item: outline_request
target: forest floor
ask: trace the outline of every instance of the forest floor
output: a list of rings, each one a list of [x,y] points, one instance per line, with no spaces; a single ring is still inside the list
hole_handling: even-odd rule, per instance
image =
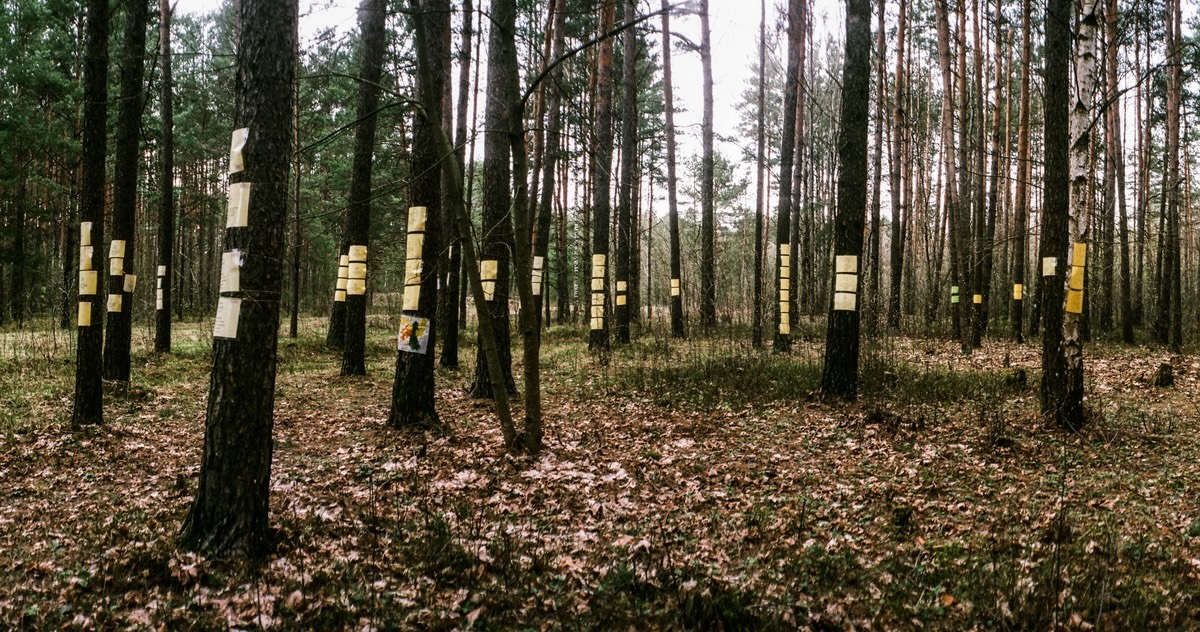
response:
[[[337,356],[322,345],[314,318],[304,338],[280,341],[271,509],[276,548],[261,564],[212,559],[178,549],[173,541],[196,489],[210,358],[203,328],[177,336],[176,354],[158,356],[136,347],[132,385],[124,393],[107,393],[104,426],[70,430],[73,357],[68,334],[27,332],[0,335],[0,629],[324,629],[1175,629],[1200,627],[1200,358],[1147,347],[1087,345],[1089,424],[1077,434],[1057,429],[1036,414],[1040,345],[988,342],[967,359],[952,341],[888,337],[864,342],[861,400],[853,405],[819,400],[820,341],[799,339],[792,354],[751,351],[742,336],[681,342],[648,333],[601,365],[585,350],[583,330],[552,328],[543,349],[546,450],[537,458],[507,456],[489,403],[467,398],[470,370],[439,373],[439,412],[453,433],[442,437],[385,428],[395,361],[394,332],[382,319],[372,321],[367,378],[339,378]],[[1152,385],[1161,361],[1174,366],[1174,387]],[[470,339],[461,358],[473,366]]]

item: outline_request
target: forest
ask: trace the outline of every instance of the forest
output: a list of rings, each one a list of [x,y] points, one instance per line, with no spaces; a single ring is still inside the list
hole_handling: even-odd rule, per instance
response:
[[[1194,201],[1190,150],[1199,145],[1200,12],[1176,0],[667,0],[0,0],[0,148],[0,547],[0,629],[708,630],[963,629],[1188,629],[1200,627],[1200,398],[1200,201]]]

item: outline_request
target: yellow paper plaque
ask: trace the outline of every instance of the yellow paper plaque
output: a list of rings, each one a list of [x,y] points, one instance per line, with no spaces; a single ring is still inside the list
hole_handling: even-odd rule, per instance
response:
[[[783,290],[790,290],[790,278],[784,277],[780,279],[780,288]]]
[[[348,261],[353,262],[365,262],[367,258],[368,247],[364,245],[350,245],[348,255]]]
[[[779,334],[784,335],[790,335],[790,323],[780,323],[779,328]]]
[[[164,309],[164,304],[163,293],[162,289],[156,289],[156,311],[160,311]]]
[[[80,223],[80,246],[92,246],[92,234],[93,222],[89,221],[85,221]]]
[[[165,277],[167,274],[167,266],[163,265],[159,265],[157,268],[157,275],[155,276],[161,277]]]
[[[335,290],[339,290],[344,291],[346,288],[348,279],[344,276],[339,276],[336,286]]]
[[[79,295],[86,296],[95,295],[97,291],[97,286],[98,278],[97,271],[91,270],[79,271]]]
[[[343,269],[347,267],[349,263],[349,256],[346,254],[344,254],[339,256],[339,268]],[[344,274],[344,269],[340,272]]]
[[[137,282],[137,275],[127,274],[124,278],[123,290],[127,293],[132,293],[135,291]]]
[[[123,295],[119,294],[109,294],[107,298],[107,312],[122,312],[123,300],[122,302]]]
[[[617,281],[617,292],[627,292],[627,281]]]
[[[404,302],[401,308],[405,312],[414,312],[421,308],[421,289],[420,285],[410,285],[404,289]]]
[[[974,294],[973,297],[973,303],[976,304],[982,304],[983,302],[983,298],[981,294]]]
[[[621,306],[625,306],[627,303],[627,299],[625,294],[618,294],[616,298],[616,305]]]
[[[485,295],[485,300],[490,302],[490,301],[494,300],[495,294],[495,284],[496,284],[494,280],[482,281],[483,290]]]
[[[81,246],[80,251],[79,270],[93,270],[93,261],[94,247],[89,245],[85,246]]]
[[[1084,290],[1085,269],[1084,266],[1078,265],[1072,265],[1071,268],[1069,280],[1069,288],[1075,290]]]
[[[366,278],[367,270],[366,263],[352,261],[347,268],[347,278],[351,280],[360,280]]]
[[[838,255],[836,258],[836,273],[857,273],[858,269],[858,258],[854,255]]]
[[[592,306],[603,306],[605,299],[605,295],[602,293],[593,293],[592,295],[591,302]]]
[[[783,254],[780,258],[780,267],[783,269],[790,269],[790,255]]]
[[[125,254],[125,248],[126,242],[123,240],[112,240],[110,243],[110,248],[108,256],[110,258],[124,258]]]
[[[336,289],[335,292],[335,302],[345,302],[346,298],[346,291],[343,289]]]
[[[350,278],[347,283],[346,294],[349,295],[360,296],[365,295],[366,292],[365,279]]]
[[[92,306],[90,302],[86,301],[82,301],[78,303],[77,320],[77,325],[80,327],[84,327],[91,326],[91,310]]]
[[[112,258],[108,260],[110,263],[109,272],[110,276],[124,275],[123,258]]]
[[[405,285],[419,285],[421,282],[422,266],[420,260],[413,260],[411,259],[406,261],[405,272]]]
[[[481,262],[481,279],[486,280],[495,280],[498,275],[498,260],[485,260]]]
[[[542,270],[544,266],[544,257],[540,256],[534,256],[533,261],[533,270]]]
[[[681,296],[681,288],[680,279],[674,278],[670,280],[670,296]]]
[[[1013,300],[1023,300],[1023,284],[1014,284],[1013,289]]]
[[[410,233],[417,232],[422,232],[426,230],[427,207],[421,206],[409,207],[407,231]]]
[[[602,269],[605,265],[606,259],[606,254],[594,254],[592,258],[593,264],[593,270],[598,268]]]
[[[847,273],[837,273],[835,280],[835,291],[840,292],[849,292],[854,293],[857,289],[857,274]]]
[[[604,277],[596,277],[591,279],[591,290],[594,292],[598,292],[603,291],[604,287]]]
[[[856,311],[856,294],[845,292],[836,292],[834,295],[834,311]]]
[[[1076,266],[1083,267],[1086,261],[1087,243],[1085,242],[1078,242],[1074,244],[1072,254],[1071,265]]]
[[[790,304],[787,302],[779,302],[779,310],[781,315],[788,315],[790,311]]]
[[[1083,291],[1072,289],[1068,291],[1066,303],[1066,310],[1068,313],[1081,314],[1083,310]]]

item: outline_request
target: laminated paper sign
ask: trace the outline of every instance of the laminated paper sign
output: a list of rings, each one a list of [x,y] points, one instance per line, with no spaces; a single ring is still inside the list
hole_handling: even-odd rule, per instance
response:
[[[222,262],[219,292],[236,292],[240,291],[240,268],[243,262],[242,252],[239,249],[222,253]]]
[[[137,277],[136,275],[128,274],[124,276],[124,281],[123,288],[124,292],[132,294],[136,290]]]
[[[671,278],[670,293],[671,296],[680,296],[681,290],[680,279],[673,278],[672,280]]]
[[[1014,284],[1013,289],[1013,300],[1023,300],[1023,284]]]
[[[1042,275],[1045,277],[1054,276],[1056,272],[1057,262],[1057,258],[1053,257],[1046,257],[1042,259]]]
[[[838,255],[835,262],[837,273],[857,273],[858,267],[857,256],[851,255]]]
[[[419,309],[420,285],[405,287],[403,298],[402,311],[415,311]]]
[[[348,261],[353,262],[365,262],[367,258],[368,247],[364,245],[350,245],[348,253]]]
[[[157,277],[165,277],[167,274],[167,266],[163,265],[159,265],[157,268]]]
[[[852,293],[839,292],[834,294],[834,311],[856,311],[856,295]]]
[[[785,322],[779,324],[779,334],[784,335],[790,335],[790,324]]]
[[[110,243],[109,258],[125,258],[125,250],[126,242],[123,240],[112,240]]]
[[[156,311],[160,311],[164,309],[163,293],[162,289],[156,289]]]
[[[422,232],[426,230],[426,218],[427,212],[426,207],[420,206],[410,207],[408,217],[408,225],[407,229],[409,233],[418,232]]]
[[[89,221],[85,221],[80,223],[80,246],[92,246],[92,234],[93,222]]]
[[[91,326],[91,310],[92,306],[90,302],[86,301],[78,302],[77,323],[79,327],[84,327]]]
[[[86,296],[95,295],[97,291],[98,276],[96,271],[92,270],[79,271],[79,295]]]
[[[248,206],[250,194],[251,184],[246,182],[229,184],[226,228],[248,227]]]
[[[423,354],[427,353],[430,329],[429,319],[415,316],[402,316],[400,320],[400,330],[398,338],[398,351]]]
[[[842,292],[856,292],[857,286],[857,274],[847,273],[837,273],[835,279],[835,291]]]
[[[79,270],[93,270],[93,261],[94,247],[90,245],[80,246],[80,253]]]
[[[366,279],[366,263],[362,262],[352,261],[347,268],[347,278],[352,280],[357,279]]]
[[[214,338],[229,339],[236,339],[240,314],[241,298],[219,297],[216,316],[214,323]]]
[[[122,294],[109,294],[107,300],[107,312],[121,312],[123,307]]]
[[[353,278],[348,280],[346,290],[346,295],[363,296],[366,292],[365,279],[357,279]]]
[[[336,289],[335,292],[335,302],[346,302],[346,289]]]
[[[627,282],[623,281],[617,281],[617,292],[627,292]]]
[[[110,265],[109,272],[110,276],[124,275],[123,258],[109,258]]]
[[[230,149],[229,164],[229,173],[231,174],[243,171],[245,167],[243,153],[249,134],[249,128],[239,128],[232,132]]]
[[[1066,312],[1074,314],[1082,314],[1083,308],[1083,296],[1084,294],[1082,290],[1075,290],[1073,289],[1068,291],[1066,303]]]
[[[623,306],[627,305],[627,298],[625,294],[618,294],[616,298],[616,305]]]
[[[983,302],[983,298],[981,294],[974,294],[973,297],[973,303],[976,304],[982,304]]]

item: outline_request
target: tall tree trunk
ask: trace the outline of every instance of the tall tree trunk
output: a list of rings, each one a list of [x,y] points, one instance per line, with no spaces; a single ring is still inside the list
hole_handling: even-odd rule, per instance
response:
[[[441,332],[442,349],[439,362],[443,368],[457,369],[459,365],[460,290],[466,288],[461,279],[462,263],[461,244],[452,235],[452,205],[444,209],[446,216],[443,224],[448,242],[445,275],[445,291],[438,294],[441,304],[438,309]],[[457,55],[459,62],[459,77],[457,101],[454,111],[455,115],[454,156],[461,172],[466,170],[466,150],[468,130],[468,116],[470,91],[471,50],[473,34],[473,19],[474,15],[473,0],[463,0],[461,10],[463,18],[461,38]],[[454,194],[453,187],[449,187],[448,194]]]
[[[549,323],[549,301],[547,295],[546,271],[548,267],[550,234],[556,185],[555,175],[560,162],[563,88],[561,84],[563,71],[560,63],[551,72],[547,83],[539,88],[548,93],[546,124],[542,165],[542,186],[537,207],[537,224],[534,249],[532,288],[539,308],[537,312],[541,319],[541,305],[546,307],[545,325]],[[552,39],[550,59],[558,59],[563,53],[565,45],[565,26],[566,8],[561,0],[551,0],[550,38]],[[568,293],[569,289],[565,285],[560,290],[560,297]]]
[[[872,182],[870,204],[870,222],[866,260],[867,268],[866,299],[863,303],[862,310],[865,316],[865,328],[869,335],[873,335],[877,330],[878,317],[882,305],[880,299],[882,261],[880,251],[881,233],[881,201],[883,138],[884,121],[887,115],[887,83],[885,26],[886,3],[880,3],[878,10],[878,26],[876,36],[876,91],[875,120],[871,159],[871,174]]]
[[[673,82],[671,68],[671,41],[669,0],[661,0],[662,20],[663,82],[667,169],[669,253],[671,330],[674,338],[682,338],[686,335],[683,314],[680,241],[676,178],[676,146],[674,116]]]
[[[788,15],[788,50],[782,118],[783,126],[780,153],[779,194],[776,215],[776,241],[778,251],[776,261],[776,295],[774,350],[778,352],[790,351],[792,312],[792,252],[791,248],[793,192],[793,172],[797,146],[796,140],[798,100],[800,89],[799,78],[804,37],[804,26],[803,13],[805,0],[790,0]]]
[[[595,136],[592,140],[592,181],[593,201],[589,317],[589,350],[605,352],[610,347],[608,319],[609,309],[608,297],[609,231],[611,203],[611,171],[613,146],[612,115],[612,89],[613,43],[611,38],[604,38],[599,42],[596,60],[596,81],[594,85]],[[615,0],[602,0],[600,11],[599,34],[605,34],[612,30],[615,20]]]
[[[512,113],[511,106],[518,98],[515,71],[516,47],[514,34],[516,9],[511,0],[498,0],[492,3],[491,27],[489,32],[488,95],[485,111],[485,121],[482,196],[483,254],[481,263],[490,274],[494,268],[494,291],[488,305],[496,336],[496,340],[504,381],[499,387],[514,395],[517,391],[512,375],[509,312],[509,292],[512,272],[511,255],[514,251],[513,222],[510,214],[512,175],[510,164],[511,152],[509,134]],[[484,348],[481,344],[478,348],[475,377],[470,393],[473,398],[491,398],[497,386],[492,384]]]
[[[1115,181],[1114,196],[1117,204],[1120,245],[1120,309],[1122,340],[1127,344],[1134,344],[1134,318],[1131,289],[1131,267],[1129,247],[1129,231],[1125,193],[1125,172],[1118,71],[1119,38],[1117,24],[1119,10],[1117,0],[1108,0],[1105,19],[1106,34],[1109,50],[1106,60],[1108,118],[1107,144],[1108,159],[1114,165]]]
[[[621,120],[621,150],[619,195],[617,217],[617,255],[615,311],[616,323],[616,342],[622,344],[630,343],[631,311],[636,311],[636,307],[630,305],[631,292],[638,270],[632,264],[636,247],[634,240],[635,210],[637,205],[634,193],[635,168],[637,155],[637,58],[638,50],[636,28],[624,31],[622,80],[624,85]],[[636,5],[633,0],[624,0],[624,20],[628,23],[634,19]]]
[[[700,186],[701,208],[701,225],[700,282],[701,286],[700,323],[702,327],[715,327],[717,320],[716,305],[715,250],[714,164],[714,141],[713,120],[714,114],[712,60],[709,0],[700,0],[699,12],[701,25],[700,53],[703,78],[703,105],[701,129],[701,177]]]
[[[1175,353],[1180,353],[1182,345],[1181,254],[1181,217],[1180,190],[1182,186],[1180,175],[1180,132],[1182,77],[1182,64],[1181,9],[1179,0],[1167,0],[1166,127],[1166,180],[1164,193],[1167,199],[1167,215],[1170,225],[1168,233],[1166,277],[1159,281],[1169,286],[1170,300],[1170,348]]]
[[[362,41],[356,110],[357,109],[350,189],[346,218],[344,241],[349,244],[345,312],[346,333],[342,350],[341,376],[365,375],[366,296],[372,188],[373,155],[376,132],[376,120],[385,48],[386,5],[383,0],[362,0],[359,9],[359,23]],[[432,172],[434,178],[438,177],[435,160],[420,166]],[[430,200],[416,200],[422,205],[440,210],[440,204]],[[436,235],[427,234],[425,240],[436,242]],[[440,187],[434,186],[428,193],[440,194]],[[437,261],[426,270],[437,270]],[[441,124],[439,117],[428,124]],[[423,174],[422,170],[415,170],[414,174]],[[436,293],[436,273],[433,286]]]
[[[870,0],[847,0],[846,40],[842,81],[843,90],[838,141],[838,181],[834,241],[836,267],[833,304],[829,313],[821,388],[823,394],[849,400],[856,399],[859,346],[859,264],[863,248],[862,240],[867,188],[867,132],[869,124],[871,32]]]
[[[80,272],[79,303],[77,321],[78,332],[72,426],[102,423],[102,348],[103,330],[98,297],[103,291],[102,249],[104,213],[109,9],[108,0],[88,0],[85,27],[86,34],[83,89],[83,121],[80,208]]]
[[[1031,0],[1022,0],[1022,40],[1020,92],[1019,99],[1017,175],[1015,198],[1015,222],[1014,235],[1015,239],[1012,274],[1013,282],[1013,296],[1011,308],[1012,335],[1017,343],[1024,343],[1023,323],[1025,287],[1026,253],[1029,207],[1029,184],[1031,176],[1030,149],[1030,91],[1031,59]]]
[[[942,165],[944,181],[944,203],[949,231],[951,274],[952,325],[954,338],[963,337],[961,300],[965,292],[962,288],[962,279],[966,278],[965,259],[962,252],[965,247],[960,228],[965,221],[959,200],[957,171],[953,147],[954,138],[955,94],[954,72],[951,63],[949,22],[947,0],[935,0],[938,41],[938,56],[943,88],[940,129]]]
[[[765,105],[766,97],[766,29],[767,15],[766,0],[761,0],[760,5],[761,16],[759,34],[759,43],[756,130],[756,194],[754,236],[754,264],[752,326],[752,346],[757,349],[763,346],[763,307],[762,303],[764,256],[764,230],[765,196],[769,178],[765,163],[766,159]]]
[[[910,134],[905,105],[906,84],[905,61],[907,30],[907,0],[900,0],[897,33],[897,45],[893,107],[893,125],[889,161],[889,184],[891,205],[890,277],[887,319],[889,329],[899,330],[901,318],[901,294],[904,266],[904,251],[908,237],[906,229],[907,216],[911,211],[906,203],[911,199],[908,193],[909,182],[907,166],[909,162],[906,140]]]
[[[129,382],[130,369],[132,292],[136,283],[136,276],[131,273],[135,260],[135,214],[136,210],[143,88],[143,80],[148,7],[148,0],[128,0],[127,6],[118,116],[118,133],[115,146],[112,223],[112,239],[109,252],[107,331],[104,343],[104,379]]]
[[[987,188],[987,205],[980,248],[982,248],[980,270],[975,292],[981,297],[977,313],[975,344],[979,345],[989,323],[992,277],[995,255],[995,236],[1001,183],[999,177],[1001,169],[1000,158],[1004,148],[1002,144],[1002,112],[1008,111],[1003,88],[1005,81],[1002,53],[1004,46],[1000,24],[1003,18],[1001,0],[997,0],[994,24],[995,33],[994,54],[995,77],[990,150],[991,154],[990,173]],[[982,130],[982,115],[986,108],[982,105],[979,109],[981,116],[980,125]],[[985,102],[982,90],[979,94],[981,105]],[[983,182],[982,172],[978,178]],[[982,67],[980,63],[980,71],[982,77]]]
[[[237,17],[238,31],[235,128],[247,130],[243,149],[230,151],[231,181],[251,184],[244,222],[231,216],[224,242],[239,264],[237,290],[221,297],[214,332],[212,373],[207,406],[205,440],[196,496],[182,527],[181,540],[184,545],[212,553],[230,553],[262,557],[269,549],[268,514],[272,451],[272,427],[286,220],[289,165],[292,148],[291,122],[298,11],[297,0],[239,0]]]
[[[440,165],[443,160],[456,161],[453,157],[443,155],[436,139],[445,135],[439,126],[443,123],[444,82],[449,73],[450,6],[447,0],[410,0],[417,43],[419,94],[423,108],[413,119],[412,171],[415,175],[411,187],[414,206],[409,208],[407,226],[404,298],[388,425],[397,428],[438,429],[441,425],[435,404],[435,357],[438,311],[438,275],[443,217]],[[429,339],[422,341],[422,333],[426,333]],[[450,196],[461,196],[461,189]]]
[[[1045,21],[1045,68],[1043,205],[1040,256],[1042,281],[1039,285],[1042,327],[1041,413],[1056,420],[1066,419],[1068,368],[1062,349],[1064,326],[1064,276],[1069,237],[1070,195],[1071,178],[1068,156],[1070,141],[1068,134],[1069,112],[1069,71],[1071,44],[1071,0],[1048,0]]]

